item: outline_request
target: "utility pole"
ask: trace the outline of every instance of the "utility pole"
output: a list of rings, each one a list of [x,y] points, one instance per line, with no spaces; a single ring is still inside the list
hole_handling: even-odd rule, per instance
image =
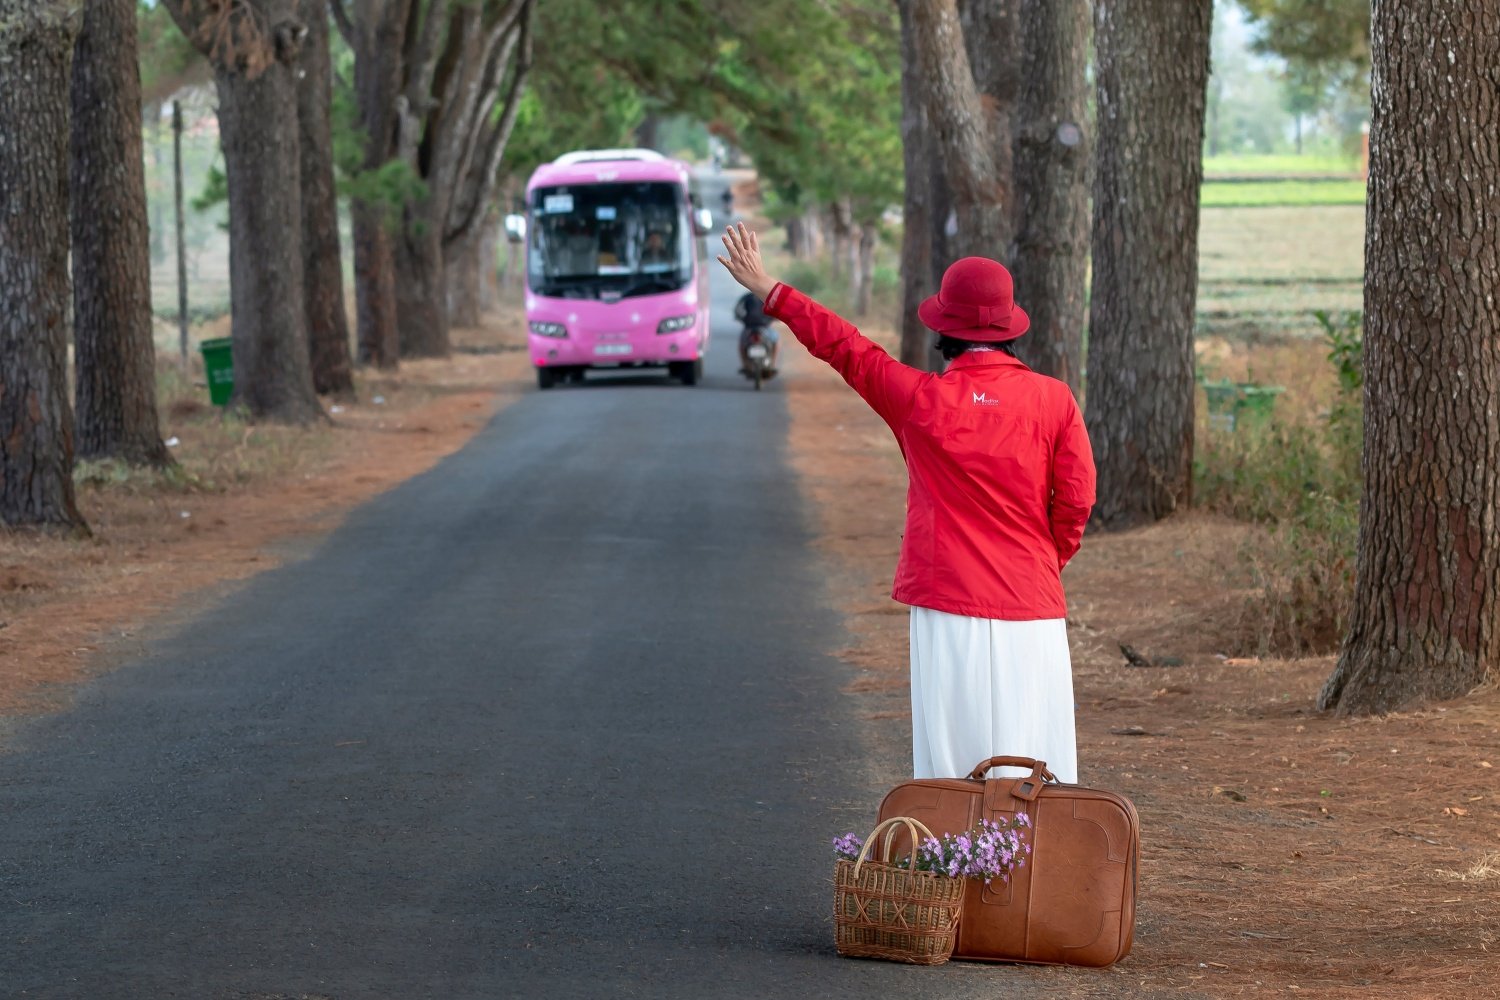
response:
[[[176,252],[177,256],[180,353],[183,363],[187,363],[189,348],[189,333],[187,275],[185,252],[185,226],[183,205],[182,140],[183,127],[180,101],[174,99],[172,125],[174,137],[174,189],[176,217]]]

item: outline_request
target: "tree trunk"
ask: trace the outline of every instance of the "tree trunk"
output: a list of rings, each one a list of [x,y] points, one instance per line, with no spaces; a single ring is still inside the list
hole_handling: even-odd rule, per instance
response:
[[[994,161],[995,172],[989,180],[997,191],[994,207],[1003,242],[985,252],[968,245],[944,262],[976,252],[1008,264],[1013,260],[1015,232],[1019,221],[1014,172],[1014,131],[1022,80],[1022,33],[1024,28],[1018,0],[958,0],[957,9],[969,66],[980,105],[987,122],[986,134]],[[940,183],[949,184],[945,173]]]
[[[427,186],[426,197],[408,207],[406,222],[396,248],[398,316],[402,356],[445,356],[449,351],[445,246],[456,238],[467,237],[492,199],[501,154],[508,139],[526,70],[530,0],[501,0],[485,5],[451,4],[435,2],[429,6],[422,27],[442,42],[432,50],[442,52],[426,77],[411,76],[406,89],[411,107],[425,107],[425,124],[405,126],[401,155],[419,171]],[[446,17],[446,32],[435,32],[438,17]]]
[[[333,173],[331,120],[332,78],[328,16],[325,0],[301,0],[301,15],[308,28],[300,64],[303,74],[297,89],[302,216],[302,254],[304,262],[304,292],[313,384],[318,394],[352,397],[354,392],[347,317],[344,296],[337,197]]]
[[[475,229],[468,236],[463,237],[449,245],[445,269],[448,286],[448,308],[452,325],[460,327],[476,327],[480,324],[482,291],[481,286],[484,264],[483,229]]]
[[[398,335],[393,239],[385,206],[355,199],[351,204],[354,258],[359,363],[394,372],[399,366],[400,349]]]
[[[804,224],[802,217],[798,215],[788,219],[785,224],[787,232],[787,251],[795,258],[801,258],[804,239],[802,231]]]
[[[849,199],[841,196],[828,206],[825,213],[829,228],[832,232],[831,251],[831,276],[834,283],[844,280],[850,276],[846,270],[851,258],[850,255],[853,244],[852,217]]]
[[[395,239],[396,298],[400,353],[403,358],[446,357],[450,352],[447,287],[441,231],[431,223],[435,212],[425,199],[408,208],[406,222]]]
[[[448,275],[450,314],[456,304],[461,307],[461,318],[455,314],[452,321],[471,326],[479,325],[481,314],[492,302],[499,220],[496,202],[502,160],[516,119],[521,93],[531,64],[530,20],[531,0],[522,0],[508,28],[503,17],[491,29],[494,40],[478,83],[479,98],[470,112],[472,116],[454,172],[457,177],[444,226],[443,248],[448,264],[459,267],[459,273]],[[509,76],[506,87],[499,86]]]
[[[78,458],[115,458],[135,465],[168,466],[173,461],[160,436],[156,402],[155,361],[150,290],[150,242],[145,188],[135,0],[89,0],[75,47],[72,76],[71,189],[75,194],[71,219]]]
[[[1008,117],[1012,109],[1004,103],[1006,94],[982,94],[971,66],[956,0],[900,0],[902,23],[910,22],[912,63],[907,67],[919,83],[938,161],[942,166],[958,224],[949,244],[953,257],[976,255],[999,260],[1008,254],[1013,236],[1011,166]],[[973,20],[978,32],[1009,23],[1003,12],[990,12],[975,4]],[[999,51],[977,66],[989,80],[1008,80]],[[1001,51],[1013,40],[987,35],[968,40],[977,52],[992,46]],[[938,262],[944,268],[951,260]]]
[[[61,0],[0,0],[0,325],[0,520],[9,525],[44,525],[87,530],[76,504],[72,478],[73,432],[66,373],[66,348],[70,287],[68,269],[68,167],[70,67],[78,24],[75,4]]]
[[[297,17],[298,0],[248,0],[224,7],[185,0],[163,0],[179,27],[211,58],[219,97],[219,121],[229,200],[231,303],[233,330],[234,392],[230,403],[244,406],[254,418],[305,424],[324,416],[313,387],[307,331],[303,273],[297,88],[295,76],[305,26]]]
[[[1496,67],[1500,65],[1500,0],[1458,0],[1441,6],[1375,0],[1372,23],[1372,128],[1366,238],[1364,468],[1356,583],[1350,627],[1337,667],[1319,696],[1319,707],[1344,714],[1395,711],[1427,700],[1461,696],[1495,674],[1500,661],[1500,553],[1495,522],[1500,506],[1500,228],[1500,133],[1496,119]]]
[[[396,155],[398,127],[396,109],[402,83],[403,56],[412,14],[412,0],[355,0],[353,23],[344,27],[355,52],[355,89],[365,140],[364,170],[378,170]],[[372,364],[386,372],[399,368],[399,338],[397,322],[394,231],[399,224],[398,210],[381,202],[355,200],[351,202],[358,357],[360,364]]]
[[[1087,94],[1086,87],[1090,17],[1089,0],[1021,0],[1025,44],[1020,66],[1027,85],[1021,96],[1015,140],[1015,176],[1019,207],[1017,246],[1012,264],[1017,298],[1032,318],[1029,332],[1015,343],[1018,356],[1037,372],[1063,380],[1079,396],[1089,257],[1088,177],[1091,149],[1086,139]]]
[[[496,308],[498,296],[498,250],[502,237],[501,215],[497,207],[491,207],[479,229],[479,250],[478,261],[479,305],[481,315]]]
[[[653,111],[645,114],[635,130],[635,142],[640,148],[658,149],[660,128],[663,117],[657,112]]]
[[[242,73],[216,66],[216,80],[220,101],[220,133],[224,151],[229,202],[231,297],[233,328],[234,392],[231,402],[244,405],[254,417],[303,424],[323,416],[314,390],[307,333],[301,240],[300,167],[296,85],[291,67],[278,60],[253,79]]]
[[[1086,418],[1099,473],[1095,521],[1105,527],[1121,527],[1159,519],[1191,501],[1194,409],[1194,333],[1201,156],[1212,3],[1208,0],[1098,0],[1096,6],[1097,148],[1092,247],[1093,261]]]
[[[858,237],[851,247],[851,270],[857,277],[852,289],[851,299],[854,314],[861,317],[869,315],[873,285],[874,250],[878,233],[877,225],[873,223],[864,223],[857,226]]]
[[[932,349],[933,335],[919,319],[917,309],[921,302],[937,289],[933,282],[933,232],[941,225],[932,215],[931,186],[927,181],[935,158],[925,112],[925,103],[915,57],[912,19],[903,12],[901,23],[902,74],[901,78],[902,116],[901,123],[904,169],[903,229],[900,267],[902,287],[900,360],[905,364],[925,370],[937,370],[942,358]]]
[[[824,242],[821,217],[815,208],[809,207],[803,211],[800,217],[799,233],[801,242],[800,249],[795,255],[803,259],[812,260],[821,254]]]

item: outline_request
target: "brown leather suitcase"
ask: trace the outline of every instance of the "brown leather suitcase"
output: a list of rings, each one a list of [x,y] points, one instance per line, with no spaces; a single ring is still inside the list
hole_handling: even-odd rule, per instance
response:
[[[940,835],[972,830],[983,817],[1004,820],[1025,811],[1032,821],[1032,852],[1025,866],[1012,873],[1008,882],[971,885],[965,897],[954,957],[962,959],[1103,967],[1125,958],[1132,946],[1140,844],[1138,816],[1131,802],[1118,794],[1058,783],[1044,763],[1030,758],[994,757],[977,765],[968,779],[921,779],[900,784],[887,795],[880,806],[879,819],[912,816]],[[1018,778],[985,779],[991,767],[1027,767],[1032,774]]]

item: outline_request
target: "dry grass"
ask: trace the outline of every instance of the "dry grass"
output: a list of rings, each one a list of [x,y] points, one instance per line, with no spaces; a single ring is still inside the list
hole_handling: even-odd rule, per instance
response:
[[[1462,871],[1449,871],[1438,869],[1436,874],[1462,882],[1484,882],[1496,880],[1500,880],[1500,850],[1485,854],[1466,870]]]

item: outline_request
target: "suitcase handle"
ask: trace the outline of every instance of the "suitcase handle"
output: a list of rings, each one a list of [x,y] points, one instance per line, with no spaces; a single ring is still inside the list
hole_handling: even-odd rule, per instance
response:
[[[1025,768],[1032,770],[1034,776],[1038,776],[1049,783],[1057,783],[1057,778],[1047,767],[1045,762],[1027,757],[1005,756],[994,756],[975,766],[968,776],[971,779],[982,780],[992,768],[1003,766]]]

